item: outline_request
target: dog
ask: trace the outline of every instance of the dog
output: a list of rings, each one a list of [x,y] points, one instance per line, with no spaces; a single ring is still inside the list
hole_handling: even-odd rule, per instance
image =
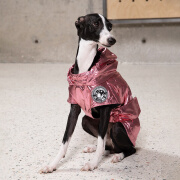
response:
[[[88,146],[84,148],[83,152],[88,153],[96,151],[94,158],[83,166],[81,170],[86,171],[91,171],[98,167],[98,165],[102,158],[103,153],[107,150],[111,153],[115,153],[112,159],[113,163],[119,162],[126,157],[136,153],[135,142],[140,129],[139,117],[140,110],[137,98],[133,98],[129,86],[119,73],[116,70],[117,66],[116,55],[112,53],[107,49],[115,44],[116,40],[111,33],[112,25],[106,18],[99,14],[87,14],[89,15],[79,17],[75,23],[79,40],[75,63],[69,70],[68,74],[69,90],[69,96],[68,101],[71,105],[66,128],[60,149],[58,153],[52,162],[40,170],[40,173],[50,173],[56,170],[59,161],[64,158],[72,135],[76,125],[78,117],[82,108],[86,115],[82,118],[82,126],[85,131],[91,135],[97,138],[97,149],[95,145]]]

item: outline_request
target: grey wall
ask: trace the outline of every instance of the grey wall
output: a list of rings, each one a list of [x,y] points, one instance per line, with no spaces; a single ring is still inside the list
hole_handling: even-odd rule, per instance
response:
[[[93,12],[102,13],[102,0],[37,0],[0,0],[0,62],[31,62],[35,63],[44,62],[74,62],[74,60],[77,48],[77,42],[78,40],[74,23],[78,16]],[[180,63],[180,25],[138,26],[124,27],[115,25],[114,28],[114,33],[118,43],[110,49],[118,56],[120,62],[135,63]],[[146,38],[146,43],[142,43],[142,38]]]

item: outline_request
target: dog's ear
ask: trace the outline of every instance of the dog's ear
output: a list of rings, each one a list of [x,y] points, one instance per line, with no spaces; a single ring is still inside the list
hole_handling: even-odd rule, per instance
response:
[[[79,29],[83,28],[84,27],[85,17],[86,16],[82,16],[80,17],[79,17],[75,23],[76,28]]]

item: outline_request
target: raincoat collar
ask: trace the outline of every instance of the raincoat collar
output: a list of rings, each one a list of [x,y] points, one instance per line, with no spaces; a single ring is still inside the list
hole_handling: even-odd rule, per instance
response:
[[[118,62],[116,61],[117,56],[106,48],[99,48],[98,50],[101,54],[99,59],[97,63],[90,69],[90,71],[85,72],[78,74],[73,74],[74,65],[69,69],[68,74],[68,78],[67,78],[70,85],[95,85],[101,83],[105,81],[111,77],[117,74],[117,70],[116,72]]]

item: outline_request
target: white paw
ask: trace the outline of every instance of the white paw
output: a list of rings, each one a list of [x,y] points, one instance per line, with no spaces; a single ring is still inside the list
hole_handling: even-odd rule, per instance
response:
[[[96,151],[96,146],[94,145],[90,145],[86,146],[83,150],[83,153],[91,153]]]
[[[89,162],[85,164],[81,169],[81,171],[91,171],[97,168],[97,166],[96,166],[92,163]]]
[[[121,154],[117,154],[113,155],[113,157],[111,161],[112,163],[116,163],[119,162],[124,159],[124,153],[119,153]]]
[[[40,174],[43,173],[51,173],[56,170],[56,167],[50,166],[51,165],[47,165],[43,167],[39,172]]]

